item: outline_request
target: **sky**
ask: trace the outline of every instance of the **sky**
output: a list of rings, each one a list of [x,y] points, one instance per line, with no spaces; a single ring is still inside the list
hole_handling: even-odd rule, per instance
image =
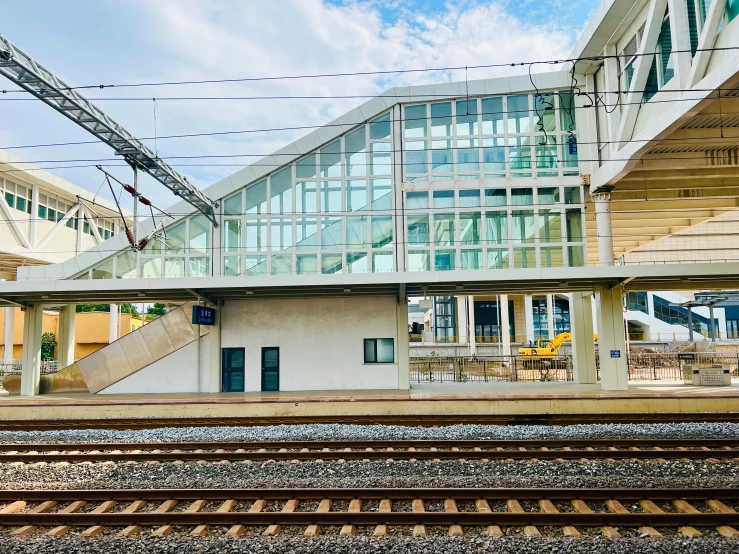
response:
[[[566,57],[600,0],[302,0],[27,0],[4,3],[0,33],[72,86],[376,71],[438,67],[457,67]],[[199,187],[207,187],[254,161],[254,155],[266,155],[305,134],[310,130],[277,131],[188,138],[158,138],[170,135],[321,125],[364,102],[364,98],[236,100],[212,99],[219,96],[373,96],[392,86],[464,80],[464,71],[436,72],[239,83],[88,89],[82,93]],[[0,148],[92,140],[92,136],[40,101],[11,100],[29,95],[0,93]],[[12,148],[9,153],[43,167],[87,165],[50,171],[110,200],[95,163],[120,164],[104,143],[36,148]],[[169,191],[146,175],[141,180],[142,193],[163,209],[176,200]],[[522,72],[522,67],[469,70],[469,80]],[[132,179],[128,167],[110,167],[109,171],[127,183]],[[0,91],[18,88],[0,76]],[[202,158],[222,155],[244,157]]]

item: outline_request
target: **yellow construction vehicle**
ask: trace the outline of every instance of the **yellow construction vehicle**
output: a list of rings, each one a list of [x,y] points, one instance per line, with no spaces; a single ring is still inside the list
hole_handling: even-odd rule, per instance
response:
[[[528,346],[519,348],[518,353],[519,358],[526,363],[532,364],[539,361],[547,361],[552,365],[556,365],[558,353],[563,343],[571,341],[571,333],[565,332],[558,335],[552,340],[548,342],[544,345],[540,338],[535,346],[532,341]],[[594,333],[594,340],[598,342],[598,335]]]

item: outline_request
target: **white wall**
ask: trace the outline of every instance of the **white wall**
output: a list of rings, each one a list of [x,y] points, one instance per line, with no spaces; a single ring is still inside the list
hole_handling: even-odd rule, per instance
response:
[[[376,389],[398,389],[398,364],[364,364],[363,342],[364,338],[394,338],[396,352],[394,361],[398,360],[396,311],[397,301],[395,297],[349,297],[345,298],[273,299],[228,300],[222,308],[222,347],[245,347],[245,388],[249,391],[261,391],[261,347],[280,347],[280,391],[311,390]]]

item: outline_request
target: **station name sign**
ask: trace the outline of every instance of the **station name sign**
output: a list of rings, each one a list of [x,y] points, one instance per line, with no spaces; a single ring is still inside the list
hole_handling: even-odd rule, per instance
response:
[[[192,323],[198,325],[215,325],[216,315],[216,309],[211,307],[199,306],[195,305],[192,309]]]

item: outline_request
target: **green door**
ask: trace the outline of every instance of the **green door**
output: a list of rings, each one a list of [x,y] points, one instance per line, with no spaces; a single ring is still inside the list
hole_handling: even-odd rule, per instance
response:
[[[275,347],[264,347],[262,350],[262,391],[279,391],[279,348]]]
[[[245,348],[222,348],[222,392],[244,392],[244,384],[245,386],[244,374]]]

